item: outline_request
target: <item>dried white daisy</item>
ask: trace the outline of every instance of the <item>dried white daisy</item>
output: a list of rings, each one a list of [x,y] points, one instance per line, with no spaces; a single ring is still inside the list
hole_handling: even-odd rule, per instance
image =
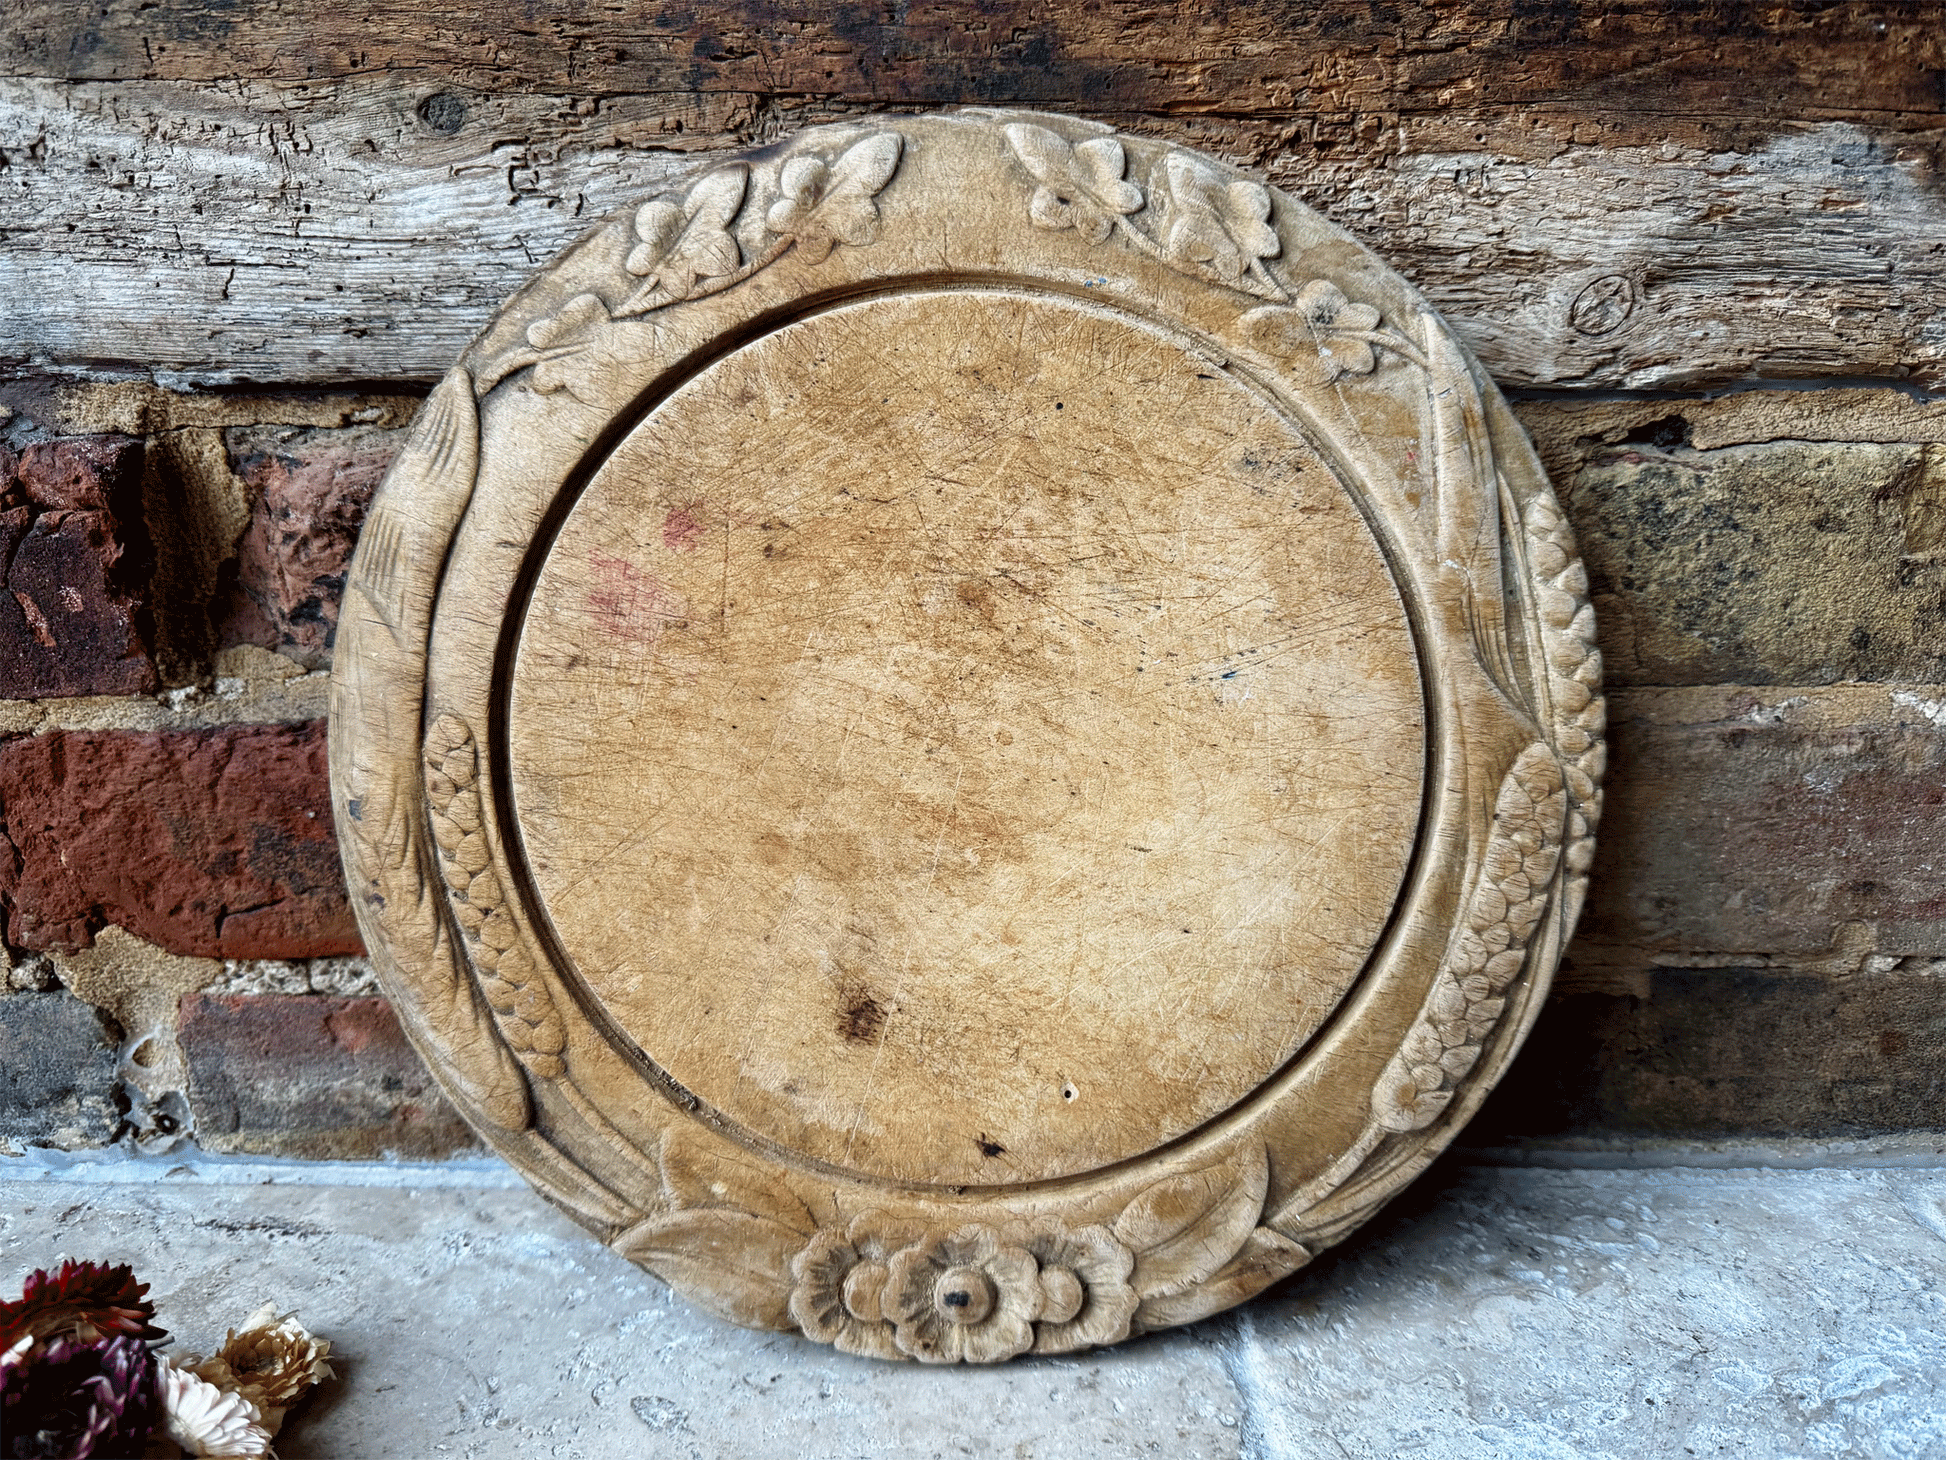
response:
[[[191,1457],[244,1457],[248,1460],[262,1460],[267,1455],[271,1437],[255,1404],[238,1392],[224,1390],[188,1370],[175,1368],[166,1357],[157,1361],[158,1396],[166,1437]]]
[[[290,1314],[278,1315],[274,1304],[266,1304],[229,1335],[222,1349],[211,1358],[187,1364],[191,1372],[217,1387],[240,1394],[258,1410],[261,1425],[272,1437],[279,1431],[285,1412],[315,1384],[335,1375],[327,1360],[331,1342],[314,1337]]]

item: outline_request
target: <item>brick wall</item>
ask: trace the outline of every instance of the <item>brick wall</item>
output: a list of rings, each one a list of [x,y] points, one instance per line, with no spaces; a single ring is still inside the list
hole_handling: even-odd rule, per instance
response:
[[[1480,1129],[1495,1138],[1865,1134],[1939,1126],[1946,1069],[1946,701],[1946,408],[1887,391],[1851,390],[1518,406],[1576,523],[1590,566],[1612,689],[1612,788],[1590,905],[1546,1015]],[[337,863],[324,770],[323,689],[340,584],[362,515],[413,403],[396,396],[227,401],[14,385],[0,464],[15,544],[0,630],[0,897],[12,992],[0,1000],[0,1139],[78,1147],[125,1139],[155,1150],[190,1137],[209,1150],[327,1156],[453,1153],[470,1141],[405,1044],[361,958]],[[139,434],[74,431],[129,410],[132,394],[160,427]],[[230,415],[187,451],[170,419],[214,416]]]
[[[1857,1135],[1946,1127],[1946,407],[1940,398],[1946,31],[1892,2],[1770,6],[1663,0],[1297,6],[939,0],[890,12],[731,2],[668,11],[651,27],[616,9],[487,1],[437,13],[387,0],[300,16],[266,0],[237,0],[214,27],[201,5],[17,0],[0,35],[0,819],[0,1142],[347,1156],[461,1151],[470,1141],[404,1044],[359,955],[336,865],[322,760],[325,674],[343,569],[372,490],[424,390],[503,296],[596,213],[652,192],[707,154],[886,105],[1028,105],[1090,113],[1254,165],[1356,231],[1424,288],[1516,399],[1587,552],[1611,688],[1612,783],[1590,906],[1540,1026],[1478,1127],[1481,1138]]]

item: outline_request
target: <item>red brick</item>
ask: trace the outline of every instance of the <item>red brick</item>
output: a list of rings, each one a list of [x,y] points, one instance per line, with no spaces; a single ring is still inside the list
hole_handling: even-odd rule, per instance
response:
[[[361,947],[348,905],[330,813],[323,722],[298,725],[257,725],[182,732],[55,732],[0,745],[0,798],[6,843],[0,874],[10,941],[24,948],[69,950],[89,945],[95,932],[110,921],[174,953],[227,958],[293,958],[358,952]]]
[[[433,1160],[478,1147],[458,1113],[446,1102],[406,1038],[384,999],[262,995],[224,996],[194,995],[183,1000],[179,1037],[189,1068],[189,1097],[198,1143],[206,1150],[227,1153],[349,1159],[395,1156]]]
[[[250,522],[238,544],[234,583],[219,611],[219,641],[225,644],[252,643],[275,650],[314,668],[329,664],[346,570],[372,495],[389,465],[401,433],[365,428],[304,432],[269,449],[253,450],[247,441],[234,454],[235,468],[252,495]]]
[[[146,638],[141,590],[141,553],[130,553],[122,524],[139,522],[140,442],[124,437],[84,437],[32,444],[18,457],[0,452],[0,561],[5,563],[0,595],[0,699],[144,693],[156,688],[157,674]]]
[[[20,492],[36,506],[54,511],[107,511],[131,514],[139,487],[141,442],[129,436],[70,437],[29,445],[19,454],[16,478]]]

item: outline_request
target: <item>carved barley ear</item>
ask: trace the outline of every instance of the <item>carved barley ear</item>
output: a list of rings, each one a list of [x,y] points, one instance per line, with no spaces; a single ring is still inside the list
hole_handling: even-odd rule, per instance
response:
[[[712,1313],[883,1360],[953,1365],[1080,1352],[1242,1303],[1357,1226],[1447,1142],[1519,1044],[1583,894],[1602,774],[1600,661],[1573,539],[1517,424],[1461,346],[1401,279],[1303,204],[1217,159],[1069,117],[976,113],[853,120],[696,168],[602,222],[512,301],[436,391],[374,505],[347,591],[333,691],[333,794],[362,930],[400,1017],[449,1093],[495,1148],[597,1233]]]

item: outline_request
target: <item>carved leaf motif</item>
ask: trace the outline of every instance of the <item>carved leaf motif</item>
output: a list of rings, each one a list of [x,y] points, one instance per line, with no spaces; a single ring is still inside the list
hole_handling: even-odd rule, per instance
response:
[[[346,802],[350,829],[360,852],[362,920],[386,935],[367,939],[398,1005],[402,1021],[422,1048],[446,1048],[445,1070],[468,1112],[505,1131],[520,1131],[530,1122],[529,1090],[521,1068],[500,1036],[442,916],[439,877],[424,832],[423,782],[396,768],[420,734],[418,709],[354,698],[347,680],[333,682],[333,724],[361,721],[374,749],[360,758],[343,755],[334,736],[334,785]],[[339,640],[348,660],[409,682],[421,677],[434,582],[424,569],[429,547],[451,533],[472,498],[478,467],[479,431],[473,379],[457,366],[434,388],[369,517],[348,582]]]
[[[1239,1304],[1307,1263],[1312,1255],[1305,1247],[1261,1226],[1252,1231],[1236,1255],[1202,1284],[1176,1294],[1148,1299],[1137,1308],[1135,1319],[1137,1329],[1150,1330],[1193,1322]]]
[[[1131,1284],[1144,1299],[1170,1296],[1203,1282],[1225,1265],[1246,1242],[1262,1211],[1268,1184],[1267,1158],[1262,1146],[1252,1146],[1219,1163],[1157,1182],[1137,1196],[1111,1226],[1116,1236],[1137,1254]]]
[[[788,1309],[792,1281],[791,1260],[804,1244],[802,1235],[768,1218],[719,1208],[687,1210],[642,1222],[622,1233],[611,1245],[622,1256],[651,1268],[691,1300],[717,1316],[745,1326],[776,1330],[794,1327]]]
[[[802,261],[813,264],[822,262],[837,244],[866,245],[876,241],[880,214],[874,198],[888,183],[900,160],[903,138],[898,132],[879,132],[849,147],[833,164],[816,155],[800,155],[787,161],[780,176],[781,197],[770,208],[765,218],[771,230],[792,240]]]
[[[805,1237],[811,1236],[817,1225],[803,1203],[760,1167],[731,1159],[684,1138],[679,1130],[672,1130],[663,1145],[661,1165],[665,1192],[678,1208],[730,1209],[765,1218]]]
[[[643,205],[636,214],[635,227],[639,242],[626,258],[626,269],[673,299],[685,299],[694,291],[697,280],[733,273],[742,263],[740,249],[728,226],[742,207],[747,188],[748,166],[740,163],[709,174],[692,187],[681,203],[659,198]]]
[[[1141,188],[1125,180],[1126,154],[1120,141],[1111,137],[1096,137],[1073,146],[1049,129],[1018,122],[1004,129],[1012,148],[1040,183],[1030,204],[1030,216],[1036,225],[1051,230],[1075,229],[1092,245],[1105,241],[1115,227],[1116,219],[1141,209],[1145,200]]]
[[[542,354],[532,379],[532,387],[537,393],[548,394],[571,388],[575,372],[564,362],[588,347],[590,331],[611,319],[607,307],[597,295],[584,293],[570,300],[555,313],[536,321],[527,330],[527,342]]]
[[[1283,300],[1284,292],[1265,273],[1260,260],[1278,255],[1281,245],[1276,231],[1268,222],[1271,206],[1268,190],[1260,184],[1243,180],[1227,181],[1180,152],[1171,152],[1166,165],[1173,210],[1163,242],[1165,256],[1174,263],[1199,268],[1226,285],[1265,297]]]

